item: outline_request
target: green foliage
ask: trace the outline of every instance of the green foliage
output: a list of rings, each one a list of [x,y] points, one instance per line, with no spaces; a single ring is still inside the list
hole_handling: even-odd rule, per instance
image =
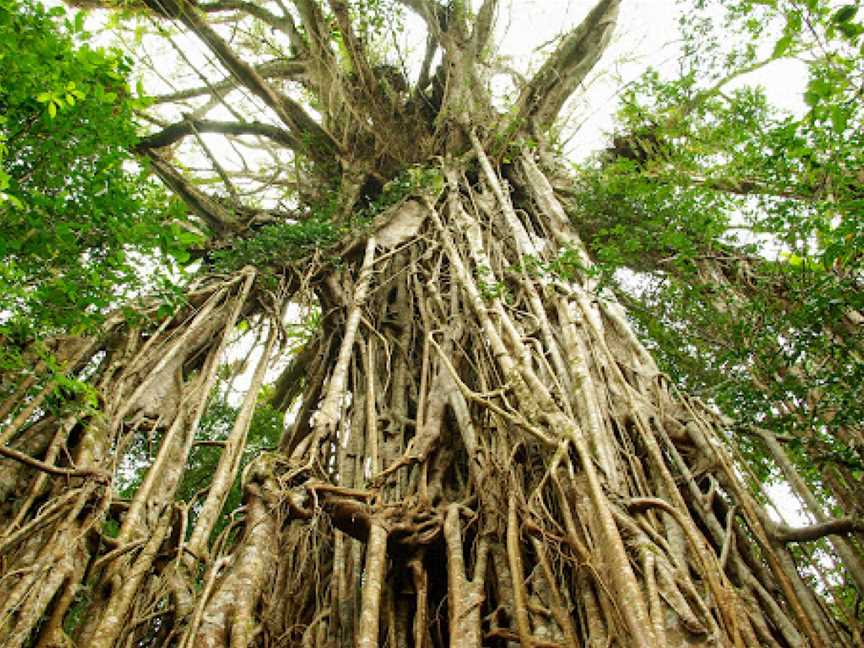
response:
[[[734,442],[760,481],[776,480],[778,473],[759,442],[747,433],[748,426],[766,427],[781,435],[800,472],[818,493],[826,464],[862,475],[862,450],[844,442],[864,418],[864,334],[848,315],[864,310],[862,291],[864,179],[864,113],[860,96],[864,83],[857,6],[823,2],[725,2],[705,0],[683,18],[681,74],[671,79],[650,72],[625,93],[613,144],[603,155],[578,169],[579,182],[572,194],[571,214],[606,277],[613,278],[635,324],[664,371],[679,385],[713,403],[741,423]],[[770,104],[761,88],[745,86],[735,78],[755,61],[804,54],[808,62],[801,115],[788,114]]]
[[[191,450],[176,499],[194,504],[205,496],[223,449],[218,443],[229,436],[240,409],[227,395],[227,387],[233,374],[230,367],[224,367],[223,378],[212,392],[204,414],[196,431],[195,444]],[[273,387],[265,386],[258,396],[236,480],[227,498],[223,509],[225,513],[214,529],[214,538],[228,524],[230,512],[238,508],[242,499],[240,478],[246,465],[258,455],[277,446],[283,430],[284,413],[273,408],[269,403]],[[163,433],[160,429],[158,433],[136,434],[124,455],[115,484],[118,496],[127,499],[133,497],[154,459],[153,450],[161,445]],[[114,538],[119,530],[118,521],[110,518],[103,524],[102,534]],[[198,509],[193,505],[190,510],[191,518],[189,528],[190,532]]]
[[[860,103],[849,93],[861,91],[860,59],[853,63],[847,37],[836,32],[837,21],[850,21],[855,14],[851,9],[832,13],[826,3],[759,2],[716,3],[704,1],[696,5],[716,9],[711,16],[691,12],[683,21],[684,51],[679,78],[665,79],[655,72],[647,75],[625,95],[614,147],[595,167],[583,171],[580,219],[590,231],[603,259],[615,266],[640,254],[649,256],[642,268],[653,267],[660,259],[679,264],[700,254],[732,244],[751,255],[760,245],[742,246],[727,228],[745,233],[744,242],[768,241],[782,249],[790,264],[811,271],[831,269],[839,282],[849,281],[860,267],[862,182],[856,171],[864,164],[864,119]],[[812,108],[804,118],[795,118],[770,106],[760,88],[725,89],[724,82],[734,79],[735,69],[744,69],[772,35],[772,25],[791,38],[790,49],[820,54],[809,67],[810,77],[804,97]],[[731,46],[723,40],[735,27],[746,36]],[[817,48],[801,25],[808,24],[822,37]],[[710,27],[721,5],[726,16],[719,29]]]
[[[425,194],[437,195],[443,189],[444,180],[439,168],[435,167],[411,166],[385,185],[380,195],[373,200],[358,216],[361,220],[370,220],[377,214],[411,196],[417,196]]]
[[[130,150],[136,141],[132,112],[142,105],[126,85],[130,63],[118,53],[90,46],[81,13],[66,17],[61,6],[48,10],[32,0],[0,0],[0,237],[0,335],[24,340],[58,331],[73,333],[92,329],[123,294],[135,293],[144,275],[153,274],[162,263],[161,251],[177,252],[188,244],[181,229],[164,226],[165,221],[182,217],[180,208],[167,209],[163,190],[145,179],[145,171],[136,164]]]
[[[367,40],[380,40],[391,37],[392,31],[400,28],[404,19],[404,7],[396,0],[348,0],[349,12],[355,22],[357,33]]]
[[[495,281],[495,276],[491,268],[480,266],[475,271],[475,280],[482,299],[487,302],[490,302],[497,299],[503,299],[505,302],[509,300],[510,296],[506,283],[502,281]]]
[[[237,241],[229,248],[213,251],[212,258],[215,268],[223,272],[236,270],[246,265],[252,265],[263,271],[281,268],[318,251],[325,251],[353,232],[361,231],[370,224],[376,215],[411,196],[426,193],[438,193],[443,187],[443,179],[439,170],[432,168],[410,167],[385,185],[380,193],[370,200],[355,207],[347,221],[341,216],[341,194],[337,191],[329,192],[324,199],[310,208],[308,215],[297,221],[262,226],[251,236]]]
[[[71,636],[85,618],[86,612],[92,600],[92,592],[89,585],[83,585],[78,588],[68,611],[63,619],[63,630],[67,635]]]
[[[252,265],[260,269],[276,266],[281,267],[306,256],[320,248],[325,248],[337,242],[343,232],[328,218],[318,214],[298,222],[267,225],[261,228],[251,237],[237,241],[230,249],[215,251],[212,256],[216,268],[222,271],[236,270],[245,265]]]
[[[750,37],[745,46],[754,52],[761,44],[774,38],[765,25],[783,26],[774,50],[775,55],[797,52],[806,55],[808,77],[803,99],[807,112],[803,118],[775,116],[771,119],[758,121],[747,134],[749,142],[747,155],[737,163],[753,177],[765,180],[776,193],[785,188],[787,194],[816,199],[807,218],[802,218],[800,212],[787,217],[781,213],[777,229],[784,228],[800,240],[818,239],[816,254],[824,255],[823,264],[829,268],[838,258],[845,267],[861,258],[862,222],[859,216],[864,205],[859,171],[864,161],[864,106],[860,100],[864,79],[864,42],[858,4],[839,4],[825,0],[757,2],[739,0],[735,2],[703,2],[699,4],[724,8],[727,22],[723,27],[728,32],[733,24]]]

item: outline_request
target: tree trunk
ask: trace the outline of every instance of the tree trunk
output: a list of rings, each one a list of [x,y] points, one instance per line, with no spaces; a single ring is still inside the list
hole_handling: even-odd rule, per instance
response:
[[[273,258],[235,272],[205,274],[173,316],[139,303],[140,322],[111,317],[68,370],[95,388],[100,404],[73,425],[42,415],[34,403],[54,387],[18,380],[5,439],[32,454],[5,452],[2,467],[32,478],[29,497],[2,503],[5,524],[0,539],[0,644],[13,646],[350,647],[511,647],[855,646],[856,629],[839,621],[799,574],[785,534],[770,524],[724,448],[728,433],[716,412],[672,387],[634,333],[621,306],[598,285],[592,263],[550,184],[549,152],[510,142],[506,163],[490,155],[494,139],[473,128],[493,113],[486,95],[473,87],[496,3],[484,1],[471,28],[462,2],[447,9],[431,0],[404,2],[422,15],[443,52],[445,72],[420,86],[442,102],[437,116],[422,122],[416,103],[396,111],[393,89],[381,88],[348,22],[345,3],[328,2],[353,68],[350,80],[336,60],[319,2],[292,2],[305,29],[279,23],[305,53],[323,114],[321,126],[238,56],[191,3],[180,0],[153,10],[179,20],[211,49],[228,71],[289,128],[282,133],[323,177],[332,172],[335,148],[342,147],[335,219],[357,212],[364,185],[409,168],[418,179],[384,210],[332,248],[295,259]],[[546,129],[602,53],[617,14],[617,0],[601,0],[521,92],[516,120]],[[193,449],[201,434],[227,370],[229,341],[243,321],[268,341],[253,376],[205,490],[180,498]],[[283,312],[291,300],[320,308],[319,328],[285,370],[271,401],[293,415],[278,445],[242,462],[267,365],[285,360]],[[152,167],[214,231],[214,249],[242,243],[241,226],[225,206],[179,176],[157,153]],[[124,478],[124,458],[145,474],[126,500],[108,485]],[[227,511],[225,501],[235,484],[242,492],[242,506]],[[255,4],[251,10],[273,24],[275,17]],[[397,130],[408,114],[409,138]]]
[[[99,582],[80,630],[80,645],[120,645],[165,633],[190,646],[307,645],[478,645],[515,643],[536,646],[605,645],[612,640],[631,646],[725,645],[852,645],[849,636],[802,587],[790,555],[770,529],[724,453],[719,419],[705,406],[674,391],[633,334],[619,306],[592,283],[589,261],[538,165],[527,150],[503,175],[495,171],[475,138],[478,176],[450,161],[440,169],[447,183],[440,193],[421,191],[394,207],[389,221],[370,235],[363,254],[315,282],[327,329],[337,342],[322,386],[306,392],[318,405],[307,419],[295,421],[290,453],[262,454],[245,475],[245,529],[236,539],[208,549],[197,530],[188,553],[178,548],[167,506],[185,460],[182,448],[195,424],[194,411],[221,350],[219,340],[243,305],[248,289],[226,296],[247,274],[209,293],[198,314],[182,321],[177,351],[139,352],[122,374],[160,358],[132,392],[146,393],[169,368],[206,354],[201,370],[177,379],[174,412],[161,412],[164,448],[127,509],[116,548],[91,565],[90,583]],[[19,604],[27,586],[20,580],[6,597],[5,641],[25,636],[31,607],[51,613],[45,592]],[[179,572],[196,603],[181,610],[168,577],[171,560],[187,565]],[[75,577],[57,556],[57,581]],[[69,515],[46,527],[67,534]],[[115,406],[128,422],[132,406]],[[159,553],[176,556],[160,567]],[[32,569],[46,559],[25,559]],[[210,513],[198,522],[213,527]]]

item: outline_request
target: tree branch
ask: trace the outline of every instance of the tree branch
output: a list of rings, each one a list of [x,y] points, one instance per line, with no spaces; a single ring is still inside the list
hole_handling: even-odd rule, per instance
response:
[[[61,468],[38,460],[18,451],[0,444],[0,456],[14,460],[51,475],[70,477],[89,477],[98,479],[100,481],[106,482],[110,480],[110,475],[101,471],[90,469],[75,469]]]
[[[221,81],[214,83],[209,86],[201,86],[154,97],[155,103],[162,103],[180,101],[207,94],[216,94],[228,91],[238,86],[236,78],[229,75]],[[255,71],[263,78],[295,78],[304,75],[307,71],[307,66],[305,62],[297,60],[273,60],[255,66]]]
[[[207,195],[199,190],[184,178],[153,149],[147,149],[144,153],[151,161],[155,171],[162,181],[184,201],[188,207],[220,236],[239,229],[239,224],[232,214]]]
[[[447,30],[448,12],[437,0],[397,0],[397,2],[410,9],[425,21],[428,32],[436,41],[441,42],[443,33]]]
[[[304,109],[300,104],[271,87],[253,66],[241,59],[228,44],[207,22],[204,14],[193,0],[132,0],[132,7],[145,6],[161,17],[180,21],[203,41],[238,82],[247,88],[275,112],[280,119],[304,145],[302,150],[311,158],[320,162],[331,162],[340,148],[331,136]],[[266,20],[275,21],[288,28],[288,23],[271,13],[239,0],[225,0],[203,7],[212,11],[235,9],[247,11],[263,20],[267,13]],[[114,6],[112,0],[69,0],[71,5],[86,8],[104,8]]]
[[[481,52],[488,42],[490,35],[491,35],[498,6],[498,0],[484,0],[478,12],[475,20],[471,38],[472,48],[475,58],[479,59]]]
[[[308,44],[308,60],[309,72],[313,82],[317,87],[317,95],[322,107],[321,111],[323,115],[330,116],[334,112],[333,105],[338,103],[340,99],[341,80],[339,79],[340,67],[333,50],[331,40],[331,26],[328,25],[319,5],[311,0],[292,0],[296,9]]]
[[[161,148],[172,144],[187,136],[197,133],[217,133],[229,135],[256,135],[266,137],[285,146],[294,149],[302,148],[302,144],[289,132],[278,127],[259,122],[229,122],[193,119],[187,119],[170,125],[161,131],[144,138],[137,144],[136,150],[143,153],[151,149]]]
[[[202,39],[231,73],[253,93],[266,103],[304,144],[303,150],[313,159],[326,162],[331,161],[338,147],[328,133],[310,116],[306,113],[302,106],[288,97],[278,92],[265,81],[255,68],[238,57],[225,40],[215,32],[189,0],[179,0],[184,8],[179,18],[186,26]]]
[[[431,81],[431,66],[438,47],[437,41],[430,32],[427,36],[426,49],[414,91],[413,101],[417,101]]]
[[[199,9],[207,13],[212,13],[226,11],[241,11],[260,20],[270,26],[288,35],[292,47],[298,52],[307,52],[306,44],[288,13],[282,16],[274,14],[263,7],[243,0],[221,0],[216,2],[198,5]]]
[[[783,543],[815,541],[829,535],[845,535],[864,532],[864,520],[848,517],[835,519],[805,527],[792,527],[784,524],[772,523],[766,526],[775,539]]]
[[[739,195],[767,195],[798,200],[811,201],[818,200],[819,196],[815,192],[806,193],[796,189],[773,187],[769,184],[756,179],[748,178],[739,178],[741,179],[692,175],[681,180],[679,184],[700,186],[717,191]],[[653,177],[659,181],[663,178],[648,173],[648,177]]]
[[[432,18],[437,15],[437,11],[441,6],[434,0],[397,0],[399,3],[415,12],[415,13],[428,22]]]
[[[682,173],[673,168],[666,170],[644,172],[643,176],[662,184],[667,183],[686,187],[691,186],[703,187],[710,190],[744,196],[762,195],[814,203],[825,198],[819,191],[820,180],[810,182],[810,186],[774,186],[768,181],[750,177],[733,178]],[[620,155],[620,149],[606,149],[613,156],[634,159],[626,155]],[[841,179],[850,185],[857,180],[852,176]]]
[[[597,63],[609,42],[616,23],[620,0],[600,0],[581,23],[566,36],[558,47],[522,91],[517,103],[520,122],[536,122],[539,127],[546,128],[552,124],[566,101]]]
[[[327,0],[336,19],[345,49],[350,56],[355,75],[362,83],[368,98],[374,99],[377,94],[378,86],[378,81],[368,60],[362,43],[357,37],[351,24],[348,7],[344,0]]]
[[[356,34],[351,23],[347,3],[343,0],[328,0],[337,22],[344,46],[350,57],[356,79],[359,81],[359,87],[366,104],[371,108],[367,113],[379,132],[397,132],[401,129],[398,121],[393,118],[398,109],[398,101],[391,92],[381,92],[382,87],[386,85],[394,92],[401,89],[393,85],[399,85],[395,80],[386,78],[382,73],[386,66],[371,66],[363,41]],[[365,127],[364,119],[358,122]]]

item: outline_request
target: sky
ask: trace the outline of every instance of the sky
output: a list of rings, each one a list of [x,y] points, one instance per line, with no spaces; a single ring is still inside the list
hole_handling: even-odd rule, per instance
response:
[[[636,80],[649,66],[669,75],[675,75],[680,54],[678,23],[682,3],[678,0],[623,0],[615,33],[611,44],[582,93],[577,93],[570,102],[569,135],[572,139],[564,149],[572,159],[579,159],[605,146],[613,126],[617,95],[621,88]],[[542,53],[536,52],[538,45],[553,41],[562,31],[577,25],[594,4],[596,0],[512,0],[502,11],[498,24],[498,34],[502,54],[511,55],[519,68],[537,65]],[[796,61],[780,61],[736,80],[729,88],[750,84],[763,85],[771,104],[799,115],[805,108],[803,97],[806,75],[804,64]]]

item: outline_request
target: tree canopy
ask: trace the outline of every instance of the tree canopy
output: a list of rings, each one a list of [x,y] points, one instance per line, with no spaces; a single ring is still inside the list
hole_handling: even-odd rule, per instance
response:
[[[83,14],[62,18],[66,14],[60,6],[48,11],[38,3],[9,1],[2,6],[0,45],[3,73],[0,79],[0,105],[2,109],[0,193],[0,243],[3,259],[0,310],[4,313],[0,336],[22,341],[64,332],[78,332],[89,329],[125,295],[133,294],[143,275],[134,267],[157,254],[182,249],[188,240],[178,225],[183,213],[170,207],[162,188],[149,181],[136,162],[134,147],[138,140],[133,113],[145,104],[133,97],[127,81],[131,61],[119,53],[90,45]]]

